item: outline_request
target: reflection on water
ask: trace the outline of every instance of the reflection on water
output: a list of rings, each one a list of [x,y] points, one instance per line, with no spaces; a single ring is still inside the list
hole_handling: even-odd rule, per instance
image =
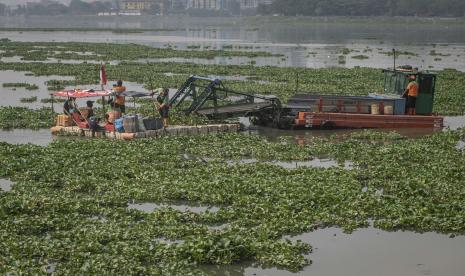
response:
[[[13,182],[9,180],[0,178],[0,190],[5,191],[3,192],[7,192],[11,191],[12,187],[13,184],[14,186],[14,182]]]
[[[327,276],[342,275],[349,276],[372,275],[386,276],[399,275],[407,276],[428,275],[447,275],[454,276],[463,275],[465,268],[464,255],[465,257],[465,236],[450,238],[446,235],[429,232],[422,234],[405,231],[388,232],[372,228],[360,229],[351,234],[344,234],[339,228],[328,228],[288,238],[292,240],[301,240],[311,244],[313,248],[313,252],[308,257],[313,263],[297,274],[275,268],[265,269],[254,267],[252,263],[248,263],[241,265],[213,266],[201,266],[202,270],[212,275],[267,275],[271,276],[302,275]]]
[[[384,68],[392,66],[392,58],[384,53],[394,48],[404,52],[412,52],[417,55],[400,55],[397,64],[413,64],[422,69],[433,69],[454,68],[465,71],[463,60],[465,46],[464,25],[461,20],[422,19],[400,18],[393,20],[384,18],[362,19],[340,18],[313,18],[309,17],[291,18],[238,18],[150,17],[140,17],[120,17],[116,18],[88,17],[84,21],[82,17],[62,18],[33,17],[22,20],[15,18],[0,17],[0,27],[66,27],[141,28],[169,29],[172,31],[148,31],[141,33],[119,33],[91,31],[87,32],[53,32],[53,39],[50,32],[8,32],[0,31],[0,37],[7,37],[15,41],[75,41],[78,36],[80,41],[87,42],[137,43],[158,47],[169,47],[177,49],[187,49],[193,45],[204,50],[217,50],[228,49],[244,51],[266,51],[276,54],[283,54],[287,58],[261,58],[251,59],[239,57],[223,57],[212,60],[194,59],[189,61],[205,64],[248,64],[254,59],[254,64],[263,65],[319,68],[328,67],[346,67],[351,68],[356,66]],[[340,57],[344,48],[350,49],[350,53],[346,55],[342,63]],[[359,60],[352,56],[364,54],[369,59]],[[443,55],[439,57],[431,54],[432,50]],[[186,59],[169,59],[175,62],[182,62]]]
[[[292,137],[295,143],[303,145],[308,143],[315,138],[329,138],[333,136],[339,137],[343,137],[356,132],[364,131],[366,129],[309,129],[285,130],[251,125],[247,131],[247,133],[263,136],[270,141],[276,142],[281,137]],[[376,129],[376,131],[385,132],[390,132],[394,131],[408,138],[419,138],[449,129],[456,129],[465,127],[465,116],[446,116],[444,119],[444,129],[412,128],[388,129]]]
[[[148,213],[150,213],[157,209],[166,208],[171,208],[178,211],[185,212],[202,213],[207,211],[210,212],[217,212],[220,208],[213,206],[205,206],[198,204],[191,204],[185,201],[180,201],[178,202],[157,204],[157,203],[146,202],[142,203],[128,203],[128,209],[134,209]]]
[[[350,41],[342,43],[307,43],[303,44],[258,42],[245,42],[233,40],[224,40],[216,41],[206,40],[200,42],[203,48],[221,50],[223,46],[231,47],[235,51],[263,51],[283,56],[267,57],[218,56],[211,59],[201,58],[183,58],[179,57],[139,59],[135,62],[168,62],[183,63],[187,62],[199,64],[242,65],[293,67],[318,68],[338,67],[351,68],[357,67],[386,68],[392,66],[392,57],[386,54],[396,47],[399,51],[416,53],[413,55],[402,55],[397,58],[398,64],[413,64],[421,70],[441,70],[447,68],[454,68],[461,71],[465,71],[463,60],[465,44],[458,44],[453,47],[432,45],[431,43],[418,45],[406,44],[399,44],[395,42],[374,42],[370,40],[360,41]],[[172,37],[148,36],[131,34],[127,39],[120,41],[121,37],[117,36],[111,38],[110,42],[143,44],[155,47],[166,48],[166,42],[172,43],[177,50],[187,50],[193,41],[187,37],[180,37],[176,39]],[[33,37],[12,37],[11,40],[30,41],[35,41],[36,32],[24,32]],[[41,62],[81,63],[84,61],[74,60],[59,60],[51,58]],[[60,33],[56,31],[57,41],[73,41],[73,36],[69,37],[68,33],[60,39]],[[10,62],[26,62],[17,57],[4,57],[1,61]],[[109,42],[101,39],[99,34],[95,39],[87,42]],[[440,58],[430,54],[433,50],[442,54]],[[367,59],[358,59],[353,57],[359,55],[365,55]],[[349,49],[351,54],[343,55],[344,49]],[[90,63],[99,63],[96,61],[86,61]],[[117,64],[116,60],[111,64]]]

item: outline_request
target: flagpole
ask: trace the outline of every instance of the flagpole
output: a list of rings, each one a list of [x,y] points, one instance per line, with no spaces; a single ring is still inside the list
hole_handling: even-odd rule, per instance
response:
[[[101,90],[104,91],[104,84],[106,84],[106,74],[104,64],[101,63],[100,70],[100,78]],[[105,103],[105,98],[106,97],[102,96],[102,118],[105,119],[106,110]]]

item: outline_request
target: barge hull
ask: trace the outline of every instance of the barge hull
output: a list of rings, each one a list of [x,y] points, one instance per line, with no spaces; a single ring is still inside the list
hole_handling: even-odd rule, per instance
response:
[[[294,124],[295,127],[318,128],[326,127],[331,128],[434,128],[443,128],[443,117],[439,116],[399,115],[381,115],[363,114],[341,113],[337,113],[299,112]]]

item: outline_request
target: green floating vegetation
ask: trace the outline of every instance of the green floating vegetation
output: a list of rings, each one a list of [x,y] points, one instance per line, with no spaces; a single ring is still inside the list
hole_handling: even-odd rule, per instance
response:
[[[191,74],[207,76],[246,76],[248,81],[223,81],[226,87],[234,90],[267,95],[272,94],[278,96],[284,104],[295,92],[296,75],[294,68],[265,67],[255,66],[253,60],[247,65],[208,65],[189,63],[154,62],[145,63],[122,61],[117,65],[107,65],[107,77],[112,80],[119,79],[144,84],[145,88],[156,87],[163,87],[178,88]],[[326,68],[316,69],[307,68],[299,70],[299,91],[309,93],[362,96],[372,92],[383,92],[384,78],[381,70],[368,68]],[[70,64],[29,62],[25,63],[10,63],[2,62],[0,66],[0,70],[11,70],[27,72],[31,72],[36,76],[57,75],[74,77],[74,80],[58,81],[48,81],[48,86],[51,91],[59,90],[67,86],[95,85],[99,83],[99,64]],[[465,81],[465,73],[454,70],[438,71],[434,108],[433,112],[445,115],[451,115],[462,114],[462,104],[465,99],[462,92]],[[91,53],[97,48],[102,48],[100,44],[84,43],[72,43],[73,47],[80,47],[81,53]],[[40,44],[31,43],[28,47],[40,47]],[[342,63],[342,57],[338,57],[338,62]]]
[[[435,56],[446,57],[451,56],[451,54],[445,54],[438,52],[435,51],[437,50],[431,50],[430,53],[431,56]]]
[[[355,50],[347,48],[346,49],[345,47],[342,51],[343,56],[344,55],[348,55]]]
[[[21,107],[0,107],[0,128],[3,129],[26,128],[33,129],[46,128],[51,127],[54,123],[55,117],[56,115],[50,108],[32,109]]]
[[[414,56],[418,57],[419,55],[415,53],[407,51],[395,51],[396,57],[398,57],[402,55],[409,56]],[[380,54],[384,54],[389,56],[393,56],[395,54],[391,51],[386,51],[388,52],[380,52]]]
[[[66,99],[61,98],[57,98],[55,97],[53,98],[44,98],[39,101],[42,103],[62,103],[66,101]]]
[[[118,60],[126,60],[149,59],[178,57],[179,58],[202,58],[211,59],[218,56],[232,56],[259,57],[265,57],[282,56],[263,51],[240,51],[210,50],[206,51],[194,50],[176,50],[169,46],[166,48],[156,48],[148,46],[135,44],[99,43],[65,42],[19,42],[5,41],[0,46],[1,53],[0,57],[22,56],[21,60],[42,61],[52,58],[60,60],[82,60],[86,61],[93,60],[101,60],[105,61]]]
[[[57,91],[65,89],[65,86],[67,85],[71,85],[74,83],[75,85],[75,82],[71,80],[66,81],[64,80],[48,80],[47,82],[46,80],[47,89],[50,91]]]
[[[46,147],[0,143],[0,177],[15,181],[10,192],[0,192],[0,257],[2,274],[44,273],[51,265],[57,274],[125,274],[129,275],[152,274],[174,275],[201,274],[200,265],[240,264],[252,261],[258,265],[298,271],[311,263],[305,257],[311,250],[311,245],[284,239],[286,235],[303,233],[330,226],[342,227],[347,233],[373,222],[376,228],[391,230],[433,231],[462,236],[465,232],[465,158],[464,151],[456,148],[457,142],[465,138],[463,130],[449,131],[418,139],[402,139],[369,131],[361,136],[377,136],[391,143],[371,144],[356,136],[343,140],[314,140],[303,146],[285,142],[271,143],[257,136],[237,134],[178,137],[132,141],[80,140],[57,141]],[[308,160],[323,153],[338,161],[352,160],[355,168],[348,170],[343,167],[286,169],[266,162],[273,160]],[[202,212],[178,211],[168,206],[181,202],[187,205],[215,206],[219,210]],[[149,203],[168,204],[149,213],[130,208],[132,203]],[[261,160],[250,165],[229,161],[253,158]]]
[[[369,59],[369,56],[363,55],[354,55],[356,56],[352,56],[351,58],[360,60]]]
[[[28,97],[20,98],[20,102],[25,103],[32,103],[37,101],[37,96],[30,96],[32,97]]]
[[[25,88],[27,90],[37,90],[39,88],[38,86],[34,84],[24,83],[3,83],[2,86],[6,88]]]

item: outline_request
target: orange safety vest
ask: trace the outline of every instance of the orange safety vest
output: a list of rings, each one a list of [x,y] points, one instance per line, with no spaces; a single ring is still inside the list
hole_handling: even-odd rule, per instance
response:
[[[124,105],[125,103],[125,97],[123,96],[116,95],[116,98],[115,103],[119,105]]]
[[[409,83],[407,87],[408,92],[408,96],[414,97],[418,97],[418,85],[416,81],[413,81]]]
[[[124,105],[125,103],[125,96],[115,95],[116,99],[115,98],[115,103],[119,105]],[[126,91],[126,87],[124,86],[118,86],[113,88],[113,90],[116,92],[122,92]]]
[[[113,90],[116,92],[123,92],[127,89],[126,88],[125,86],[115,86],[117,87],[113,87]]]

